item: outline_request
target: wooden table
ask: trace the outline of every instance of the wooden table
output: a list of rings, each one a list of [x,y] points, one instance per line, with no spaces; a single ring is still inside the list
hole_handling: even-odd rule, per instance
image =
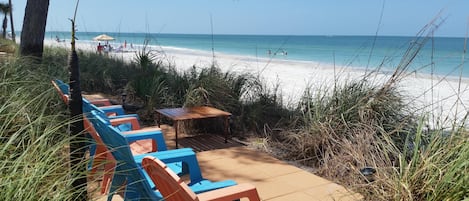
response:
[[[160,109],[156,110],[157,114],[157,123],[160,127],[161,115],[162,115],[170,119],[174,122],[173,126],[175,130],[175,138],[176,148],[178,148],[178,122],[180,121],[198,119],[212,118],[216,117],[220,117],[224,118],[224,126],[225,144],[227,141],[229,130],[229,119],[232,114],[212,107],[204,106],[196,107],[174,108],[170,108]]]

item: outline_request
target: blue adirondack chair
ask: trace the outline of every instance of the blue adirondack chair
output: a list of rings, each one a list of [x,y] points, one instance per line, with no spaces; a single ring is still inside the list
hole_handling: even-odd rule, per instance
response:
[[[68,100],[70,96],[69,91],[69,85],[61,80],[59,79],[55,79],[51,81],[53,85],[57,90],[60,94],[66,104],[68,104]],[[97,100],[93,100],[93,103],[99,106],[105,106],[112,105],[109,99],[95,99]]]
[[[116,166],[109,193],[108,200],[110,201],[115,193],[120,187],[125,186],[124,195],[124,200],[162,200],[162,196],[156,189],[154,184],[141,166],[141,162],[145,156],[152,156],[166,163],[181,162],[187,166],[190,176],[190,181],[189,185],[192,191],[199,193],[235,185],[237,184],[233,180],[229,180],[217,182],[210,181],[203,178],[196,157],[192,156],[186,156],[187,151],[172,150],[171,154],[166,153],[162,154],[159,152],[134,156],[132,155],[128,143],[133,140],[125,137],[115,128],[108,124],[96,111],[92,111],[90,120],[106,145],[116,160]]]
[[[119,130],[124,131],[128,131],[138,129],[133,127],[131,121],[125,121],[126,118],[132,120],[131,118],[134,118],[138,125],[138,114],[125,114],[123,107],[119,105],[111,105],[110,101],[106,99],[94,100],[92,102],[84,98],[83,99],[83,112],[88,113],[94,110],[100,111],[103,115],[106,114],[113,114],[114,116],[104,116],[108,119],[120,119],[120,122],[126,122],[115,125]],[[63,100],[65,104],[68,104],[69,98],[69,85],[61,80],[59,79],[53,79],[52,83]],[[90,157],[90,161],[88,167],[92,172],[96,171],[97,164],[96,166],[94,159],[97,157],[99,158],[103,156],[95,156],[96,152],[101,150],[103,148],[98,148],[95,143],[88,144]],[[165,144],[164,146],[154,146],[166,151]],[[146,134],[151,135],[155,135],[150,132],[146,131]],[[160,132],[159,135],[163,135]],[[96,105],[96,103],[101,105]],[[90,135],[86,137],[91,137]],[[165,140],[159,140],[164,141]]]
[[[65,95],[69,95],[69,85],[65,83],[61,80],[57,79],[54,79],[53,81],[59,88],[61,92]]]
[[[83,111],[85,112],[89,112],[92,110],[96,110],[101,112],[105,114],[109,118],[114,119],[112,118],[132,117],[139,118],[137,114],[126,114],[126,113],[122,105],[110,105],[100,106],[95,104],[95,103],[83,98]]]
[[[86,130],[91,136],[94,140],[96,146],[95,153],[90,160],[90,168],[91,174],[96,174],[99,167],[103,167],[103,175],[101,189],[101,193],[104,194],[109,190],[110,181],[112,181],[112,176],[114,172],[115,166],[115,160],[112,156],[110,152],[104,143],[101,137],[97,132],[93,125],[88,118],[89,117],[84,116],[83,122]],[[161,132],[146,132],[142,133],[134,133],[131,135],[126,135],[123,137],[127,137],[131,139],[150,139],[163,140]],[[179,175],[183,175],[188,173],[187,166],[183,166],[181,162],[177,163],[172,163],[168,166]],[[154,150],[148,151],[148,153],[153,152],[160,151],[161,155],[166,154],[174,154],[175,151],[166,151],[166,145],[160,146],[154,146],[158,149]],[[186,149],[179,149],[178,152],[186,152],[186,157],[195,157],[195,154],[192,149],[184,148]],[[141,160],[138,160],[137,163]]]
[[[102,111],[107,114],[112,114],[116,116],[121,115],[126,115],[124,110],[122,106],[120,105],[111,105],[110,101],[106,99],[94,100],[91,102],[83,97],[83,108],[84,112],[88,112],[94,109]],[[52,83],[57,90],[63,100],[67,105],[70,93],[69,95],[69,85],[64,82],[63,81],[58,79],[53,79]],[[130,116],[134,116],[136,115],[132,115]],[[109,118],[113,118],[115,117],[111,117]]]
[[[138,115],[134,114],[135,115],[126,115],[121,105],[110,106],[110,100],[100,100],[91,102],[84,98],[83,99],[83,110],[85,113],[90,111],[94,109],[103,112],[103,114],[110,113],[117,115],[122,115],[120,116],[113,116],[108,118],[113,118],[118,119],[116,118],[134,117],[138,119]],[[51,81],[53,85],[66,105],[68,105],[69,97],[70,96],[69,91],[69,85],[59,79],[55,79]],[[89,165],[88,165],[90,169],[95,166],[93,164],[97,147],[94,145],[96,144],[90,143],[86,145],[89,149],[90,159]],[[125,123],[118,125],[120,130],[132,130],[130,123]],[[98,103],[102,105],[106,105],[106,107],[98,107],[92,103]],[[86,136],[89,138],[91,136]]]

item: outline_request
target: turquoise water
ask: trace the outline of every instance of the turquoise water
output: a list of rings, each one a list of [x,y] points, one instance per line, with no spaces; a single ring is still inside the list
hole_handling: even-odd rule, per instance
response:
[[[156,34],[134,33],[105,33],[115,38],[115,43],[141,44],[148,40],[149,45],[170,46],[205,51],[212,51],[212,46],[215,52],[263,58],[270,58],[286,60],[311,61],[357,68],[366,68],[373,69],[381,65],[387,70],[393,70],[399,63],[410,44],[415,41],[415,37],[385,36],[286,36],[262,35],[206,35],[184,34]],[[436,37],[429,40],[411,65],[411,70],[423,73],[433,73],[442,75],[459,76],[461,63],[469,61],[467,54],[463,53],[464,49],[464,38],[452,38]],[[81,41],[92,41],[92,38],[103,33],[79,32],[76,37]],[[52,40],[57,36],[63,39],[70,39],[70,33],[64,32],[48,32],[45,37]],[[463,73],[463,77],[469,77],[469,64],[466,64]]]

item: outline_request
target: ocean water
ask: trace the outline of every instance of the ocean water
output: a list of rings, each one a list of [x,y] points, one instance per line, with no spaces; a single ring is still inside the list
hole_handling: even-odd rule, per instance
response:
[[[166,46],[211,52],[212,48],[216,53],[220,53],[254,57],[298,61],[310,61],[354,68],[373,69],[380,67],[385,71],[392,71],[399,63],[410,45],[416,41],[416,37],[388,36],[292,36],[268,35],[225,35],[181,34],[156,34],[134,33],[105,33],[117,39],[111,42],[117,45],[127,42],[127,45],[140,45],[146,42],[150,45],[159,46]],[[435,74],[445,76],[458,76],[462,73],[462,77],[469,77],[469,64],[464,64],[469,62],[468,54],[464,52],[465,38],[434,37],[429,40],[421,50],[411,65],[410,70],[420,73]],[[81,41],[92,42],[93,37],[103,33],[87,32],[78,32],[76,36]],[[70,40],[70,32],[48,32],[45,37],[53,40],[57,36],[62,39]]]

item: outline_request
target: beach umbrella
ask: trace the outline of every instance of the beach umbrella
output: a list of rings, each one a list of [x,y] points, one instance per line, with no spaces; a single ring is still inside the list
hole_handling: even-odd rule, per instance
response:
[[[105,34],[101,34],[101,35],[94,37],[93,40],[100,41],[110,41],[114,40],[114,38]]]

